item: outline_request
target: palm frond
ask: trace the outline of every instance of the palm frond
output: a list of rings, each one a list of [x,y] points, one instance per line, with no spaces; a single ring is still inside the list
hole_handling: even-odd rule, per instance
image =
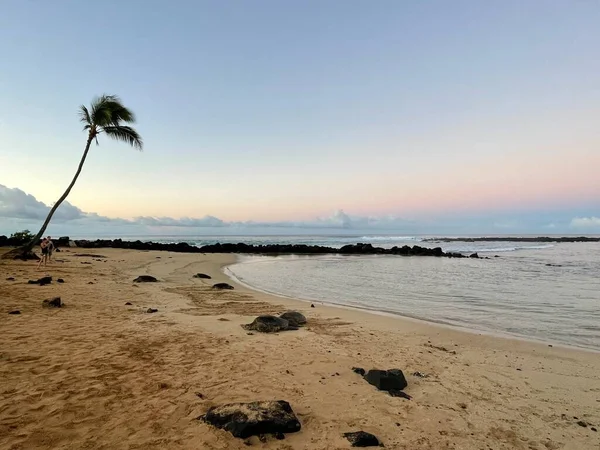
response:
[[[136,130],[131,127],[127,126],[114,126],[103,126],[102,131],[108,136],[116,140],[122,141],[127,143],[136,149],[141,151],[143,148],[143,141],[141,137]]]
[[[91,125],[92,121],[90,114],[86,106],[81,104],[79,113],[80,119],[80,121],[89,125]]]
[[[120,101],[110,101],[106,103],[106,107],[110,112],[110,118],[112,126],[118,126],[124,123],[136,123],[136,118],[134,113],[123,105]]]

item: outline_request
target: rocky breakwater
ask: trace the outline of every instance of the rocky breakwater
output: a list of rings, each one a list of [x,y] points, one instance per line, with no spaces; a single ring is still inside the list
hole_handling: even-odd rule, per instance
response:
[[[74,240],[75,245],[80,248],[109,248],[130,249],[146,251],[167,251],[185,253],[230,253],[268,255],[297,254],[306,255],[332,254],[355,255],[387,255],[410,256],[426,256],[460,258],[468,257],[460,253],[444,252],[441,247],[430,248],[417,245],[387,248],[375,247],[371,244],[359,243],[336,248],[316,245],[294,244],[276,244],[258,245],[242,243],[219,243],[197,247],[184,242],[174,243],[164,243],[136,241],[126,241],[121,239],[109,240]]]

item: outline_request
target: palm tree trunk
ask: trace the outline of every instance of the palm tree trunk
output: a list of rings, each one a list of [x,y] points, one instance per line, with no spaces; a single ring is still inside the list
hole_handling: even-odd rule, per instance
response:
[[[40,239],[43,235],[55,212],[63,201],[66,199],[77,180],[81,172],[91,145],[93,138],[93,136],[90,132],[84,152],[74,177],[67,189],[58,200],[51,209],[40,230],[29,243],[21,247],[3,255],[3,259],[12,259],[17,258],[21,255],[25,255],[30,252],[35,245],[37,245]]]

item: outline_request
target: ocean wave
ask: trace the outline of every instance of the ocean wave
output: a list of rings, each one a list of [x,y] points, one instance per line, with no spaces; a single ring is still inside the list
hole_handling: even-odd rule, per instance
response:
[[[421,242],[424,238],[413,236],[363,236],[359,239],[366,241],[408,241]]]
[[[481,253],[490,252],[509,252],[523,250],[528,250],[545,249],[554,247],[554,245],[534,245],[530,246],[521,246],[503,247],[483,248],[479,248],[474,246],[468,247],[460,247],[452,250],[452,251],[465,252],[483,252]]]

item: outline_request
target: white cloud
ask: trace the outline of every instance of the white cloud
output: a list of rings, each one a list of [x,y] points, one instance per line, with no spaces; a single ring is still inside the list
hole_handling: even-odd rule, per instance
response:
[[[596,228],[600,229],[600,217],[576,217],[571,220],[570,226],[574,228],[586,228],[584,229]]]
[[[23,219],[44,220],[50,210],[50,207],[39,201],[33,196],[17,188],[12,189],[0,184],[0,217],[6,218]],[[59,207],[55,213],[53,220],[58,222],[74,220],[84,217],[86,215],[80,209],[72,205],[68,201],[64,201]]]
[[[139,232],[160,232],[160,228],[168,231],[173,228],[226,229],[234,230],[247,229],[251,230],[280,228],[357,230],[370,228],[375,229],[397,229],[411,223],[393,216],[379,217],[370,217],[350,216],[342,210],[335,211],[331,216],[305,221],[258,222],[248,221],[226,222],[216,217],[208,215],[200,218],[185,217],[181,218],[141,216],[130,220],[119,218],[110,218],[93,213],[85,212],[65,201],[57,210],[52,221],[53,226],[62,224],[61,230],[68,230],[67,226],[86,232],[92,233],[99,228],[109,231],[111,227],[116,233]],[[50,209],[47,205],[21,190],[0,185],[0,225],[13,228],[19,224],[35,228],[45,219]]]

